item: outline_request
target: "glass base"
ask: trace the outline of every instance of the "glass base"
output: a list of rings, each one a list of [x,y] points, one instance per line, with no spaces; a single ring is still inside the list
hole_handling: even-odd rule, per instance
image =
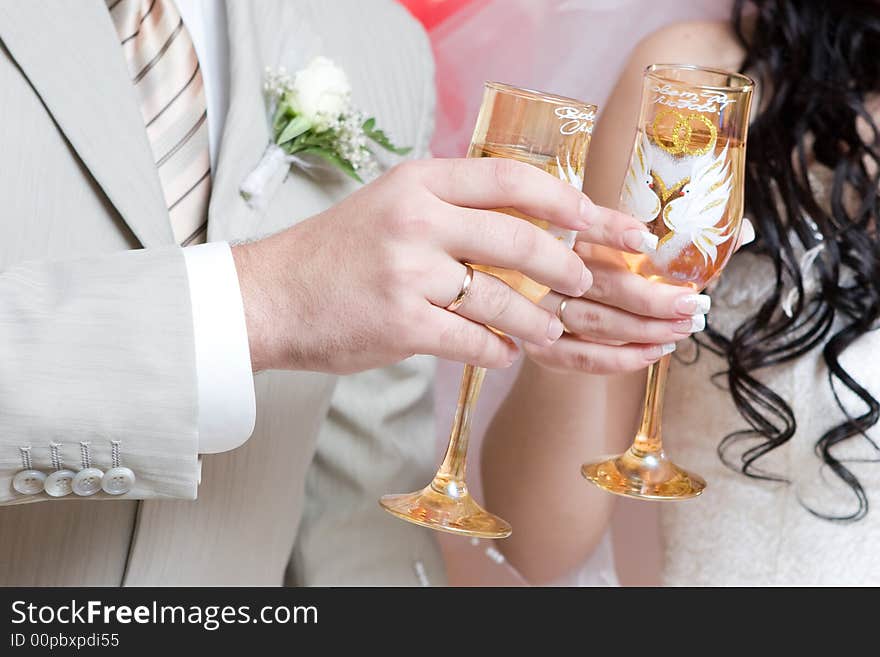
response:
[[[512,534],[511,525],[502,519],[482,509],[465,490],[455,497],[437,491],[433,486],[429,485],[421,491],[405,494],[384,495],[379,502],[384,509],[398,518],[432,529],[460,535],[492,539],[506,538]]]
[[[663,452],[657,453],[640,453],[631,449],[621,455],[600,462],[582,465],[581,473],[586,479],[606,491],[631,498],[672,501],[688,499],[701,495],[707,483],[699,476],[688,472],[668,460]]]

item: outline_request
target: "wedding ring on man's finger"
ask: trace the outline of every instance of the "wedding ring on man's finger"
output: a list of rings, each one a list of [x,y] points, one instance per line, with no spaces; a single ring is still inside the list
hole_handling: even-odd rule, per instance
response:
[[[568,297],[563,297],[559,304],[555,313],[561,324],[565,333],[572,333],[567,326],[563,317],[563,314],[568,302],[571,299]]]
[[[461,306],[469,293],[472,283],[474,275],[474,270],[470,265],[463,263],[466,269],[465,276],[459,292],[455,299],[450,304],[445,307],[445,309],[451,312],[457,311]]]

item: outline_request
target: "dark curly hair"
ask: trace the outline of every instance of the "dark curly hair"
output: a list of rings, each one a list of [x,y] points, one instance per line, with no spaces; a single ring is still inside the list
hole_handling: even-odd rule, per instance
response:
[[[741,68],[757,79],[762,97],[748,136],[745,193],[746,214],[755,222],[759,238],[749,249],[774,263],[775,290],[729,337],[709,328],[700,343],[726,358],[728,369],[724,373],[735,404],[750,428],[724,437],[717,450],[724,463],[755,479],[785,480],[760,468],[759,459],[793,438],[798,422],[788,402],[755,377],[760,369],[794,360],[812,350],[821,348],[832,392],[846,420],[816,438],[815,453],[851,490],[859,503],[856,511],[845,515],[828,515],[808,508],[813,514],[830,520],[857,521],[868,513],[868,500],[859,479],[832,451],[835,446],[854,437],[869,439],[865,432],[879,421],[880,404],[840,362],[840,355],[855,341],[876,327],[880,308],[880,187],[880,135],[877,124],[866,108],[866,98],[880,91],[880,3],[874,0],[736,0],[732,25],[747,54]],[[829,197],[819,199],[808,178],[808,163],[814,160],[834,172]],[[813,268],[819,280],[816,294],[806,294],[799,255],[822,244]],[[866,411],[858,416],[845,408],[834,387],[842,384],[864,402]],[[781,310],[788,289],[796,289],[790,315]]]

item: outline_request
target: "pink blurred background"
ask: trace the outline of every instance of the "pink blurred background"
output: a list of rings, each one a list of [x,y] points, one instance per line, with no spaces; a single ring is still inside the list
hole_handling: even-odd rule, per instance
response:
[[[495,80],[581,99],[602,106],[638,40],[665,25],[685,20],[726,19],[730,14],[731,0],[400,0],[427,29],[435,55],[438,106],[432,150],[437,157],[461,157],[466,151],[486,80]],[[655,583],[660,555],[639,548],[645,535],[658,531],[654,505],[623,500],[618,503],[610,530],[614,554],[597,554],[584,566],[588,576],[579,579],[593,584],[610,583],[602,570],[615,567],[623,585],[649,585]],[[444,534],[440,537],[451,585],[492,586],[521,585],[526,582],[504,562],[490,541],[477,542]],[[498,371],[489,373],[480,402],[471,444],[468,483],[478,499],[482,499],[477,458],[485,428],[512,383],[516,371]],[[454,411],[461,364],[440,361],[436,389],[437,410],[438,460],[442,455]]]

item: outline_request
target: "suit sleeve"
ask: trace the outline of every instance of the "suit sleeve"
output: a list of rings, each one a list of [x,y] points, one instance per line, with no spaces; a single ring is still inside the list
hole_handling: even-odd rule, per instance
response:
[[[50,459],[50,443],[58,443],[62,467],[76,472],[82,467],[80,441],[89,442],[92,466],[106,472],[111,466],[111,441],[118,440],[121,465],[132,470],[136,481],[123,498],[195,498],[198,480],[198,399],[191,302],[183,253],[178,247],[169,247],[127,252],[68,261],[16,264],[0,274],[0,504],[75,498],[75,494],[54,499],[44,491],[25,495],[15,490],[13,479],[23,468],[21,449],[29,447],[32,468],[48,475],[54,471]],[[114,497],[100,490],[88,500]]]

